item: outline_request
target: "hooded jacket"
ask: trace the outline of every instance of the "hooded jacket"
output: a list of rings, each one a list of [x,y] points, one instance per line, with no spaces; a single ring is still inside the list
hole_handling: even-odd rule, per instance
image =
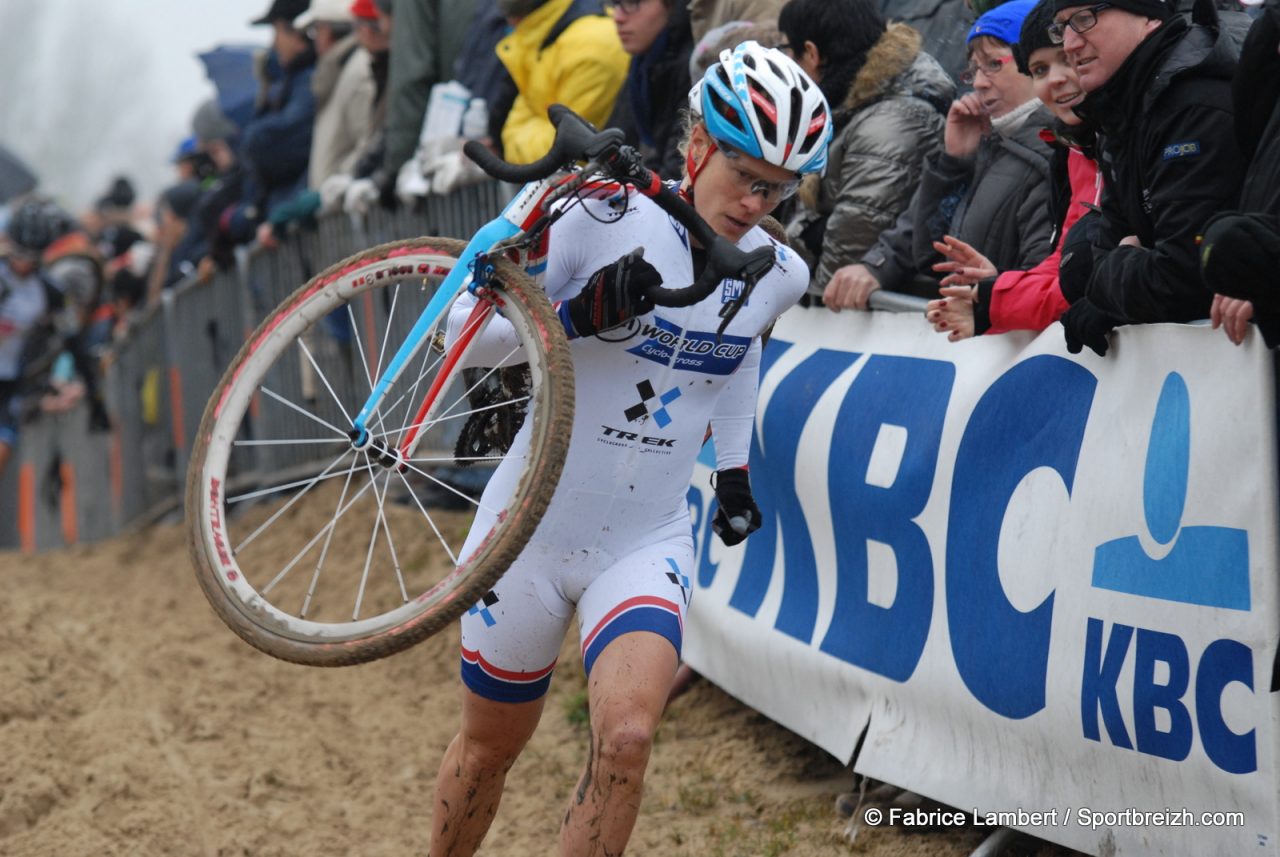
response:
[[[599,128],[604,126],[625,80],[630,59],[620,44],[613,21],[580,0],[549,0],[524,19],[498,44],[497,54],[510,73],[518,92],[501,134],[506,160],[515,163],[531,163],[550,151],[555,131],[546,113],[551,104],[562,103]],[[546,43],[567,13],[578,14],[550,43]]]
[[[1102,221],[1094,253],[1094,268],[1085,294],[1098,307],[1130,322],[1183,322],[1207,317],[1212,295],[1200,279],[1197,238],[1205,222],[1218,210],[1234,207],[1246,165],[1233,131],[1231,84],[1236,64],[1231,44],[1218,33],[1211,3],[1196,4],[1200,22],[1190,24],[1181,16],[1173,16],[1141,42],[1109,80],[1075,108],[1077,113],[1100,129],[1100,166],[1103,176]],[[1135,235],[1142,246],[1119,245],[1122,238]]]
[[[890,24],[868,53],[843,102],[833,113],[836,131],[828,156],[828,170],[821,180],[809,179],[803,192],[806,206],[827,219],[813,281],[815,288],[824,287],[838,268],[857,262],[910,203],[912,190],[919,184],[924,161],[940,150],[947,109],[955,95],[954,84],[932,57],[921,51],[921,35],[906,25]]]
[[[885,290],[913,293],[935,298],[937,276],[931,266],[942,259],[931,244],[948,233],[974,246],[1000,270],[1029,269],[1050,254],[1053,228],[1050,200],[1049,162],[1051,151],[1038,133],[1052,121],[1049,112],[1040,106],[1017,128],[1006,134],[993,133],[982,140],[974,158],[957,159],[942,151],[925,162],[922,178],[908,208],[891,228],[882,233],[862,261]],[[927,287],[912,282],[918,275],[929,279]]]
[[[666,179],[680,179],[685,161],[679,150],[683,130],[681,116],[688,103],[688,93],[691,87],[689,60],[693,47],[687,9],[681,0],[676,0],[671,6],[667,25],[645,53],[631,58],[626,84],[619,95],[608,125],[621,128],[627,133],[628,142],[639,147],[646,166]]]

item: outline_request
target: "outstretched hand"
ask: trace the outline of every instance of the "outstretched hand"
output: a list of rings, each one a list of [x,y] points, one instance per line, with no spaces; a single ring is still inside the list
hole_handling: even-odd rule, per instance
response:
[[[970,244],[947,234],[942,240],[933,242],[933,248],[948,260],[933,265],[933,271],[949,274],[940,281],[942,286],[973,285],[983,280],[997,276],[999,272],[991,261]]]
[[[974,305],[976,301],[976,290],[968,286],[951,286],[940,289],[941,299],[930,301],[926,308],[926,318],[938,333],[948,333],[948,340],[953,342],[974,336],[975,331],[974,312]]]

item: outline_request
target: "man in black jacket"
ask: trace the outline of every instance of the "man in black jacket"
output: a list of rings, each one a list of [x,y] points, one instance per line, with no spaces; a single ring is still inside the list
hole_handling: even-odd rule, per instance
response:
[[[1219,37],[1216,15],[1211,0],[1198,0],[1190,23],[1159,0],[1120,0],[1083,6],[1076,0],[1058,0],[1050,37],[1060,39],[1067,57],[1075,64],[1087,98],[1074,110],[1100,130],[1100,162],[1104,177],[1103,216],[1084,299],[1074,303],[1062,319],[1069,350],[1079,352],[1084,344],[1105,355],[1109,330],[1125,323],[1182,322],[1208,317],[1211,295],[1200,278],[1196,243],[1202,226],[1217,211],[1231,206],[1240,190],[1245,162],[1233,133],[1231,83],[1236,63],[1230,43]]]
[[[1211,317],[1215,327],[1222,326],[1233,343],[1241,344],[1251,321],[1256,323],[1269,347],[1280,345],[1280,242],[1280,0],[1266,0],[1265,9],[1245,38],[1234,88],[1235,130],[1242,149],[1251,160],[1237,211],[1222,212],[1205,225],[1201,251],[1202,273],[1206,283],[1215,293]]]

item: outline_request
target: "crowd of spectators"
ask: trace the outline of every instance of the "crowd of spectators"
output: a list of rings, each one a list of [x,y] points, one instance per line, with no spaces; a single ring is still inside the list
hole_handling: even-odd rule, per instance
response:
[[[477,138],[514,163],[534,161],[550,146],[549,105],[562,102],[596,124],[620,127],[659,174],[677,180],[686,166],[678,147],[689,85],[721,51],[749,38],[787,51],[815,79],[834,112],[836,132],[826,174],[810,177],[785,213],[788,238],[813,269],[808,303],[836,310],[868,308],[879,289],[931,298],[925,316],[951,339],[1062,324],[1069,349],[1106,353],[1114,327],[1210,317],[1237,344],[1255,321],[1270,345],[1280,342],[1280,303],[1269,288],[1280,257],[1280,118],[1280,0],[1244,6],[1234,0],[1196,0],[1184,9],[1161,0],[1007,0],[273,0],[254,23],[271,34],[252,64],[259,88],[249,108],[234,111],[219,96],[194,106],[188,137],[174,147],[172,184],[149,204],[137,199],[127,177],[114,180],[91,210],[75,216],[38,195],[10,201],[0,337],[5,426],[37,329],[62,331],[66,354],[101,355],[168,287],[234,267],[239,247],[273,244],[324,214],[406,206],[484,177],[460,152],[463,141]],[[18,224],[38,221],[42,226],[19,236]]]

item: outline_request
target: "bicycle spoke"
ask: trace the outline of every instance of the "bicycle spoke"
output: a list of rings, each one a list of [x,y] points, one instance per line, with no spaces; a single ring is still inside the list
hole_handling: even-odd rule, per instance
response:
[[[383,483],[383,489],[380,493],[375,478],[374,495],[378,510],[370,540],[370,546],[365,568],[357,594],[357,599],[353,610],[352,621],[358,620],[366,589],[372,555],[376,545],[379,525],[385,535],[395,574],[400,590],[402,603],[407,603],[408,597],[404,582],[402,569],[398,559],[390,529],[390,524],[385,512],[385,503],[389,488],[390,478],[389,472]]]
[[[409,495],[415,504],[449,557],[454,566],[458,566],[458,558],[437,526],[434,519],[418,498],[404,474],[396,471],[408,491]]]
[[[310,550],[320,538],[335,527],[337,523],[350,507],[359,500],[372,484],[375,475],[351,499],[345,506],[341,507],[331,520],[303,546],[283,569],[264,587],[260,590],[260,594],[266,596],[275,587]],[[361,468],[356,468],[356,472],[360,472]]]
[[[286,445],[288,446],[301,445],[322,444],[349,443],[348,438],[339,439],[335,438],[318,438],[291,440],[282,439],[270,440],[236,440],[232,442],[232,446],[241,447],[268,446]]]
[[[237,555],[293,506],[298,502],[317,484],[324,479],[333,478],[343,474],[327,474],[347,457],[345,453],[332,463],[320,474],[309,480],[302,480],[288,487],[307,486],[302,490],[293,496],[235,548]],[[255,492],[258,497],[266,493],[275,493],[281,490],[286,490],[287,487],[279,487],[263,491]],[[242,495],[237,501],[249,498]],[[348,472],[359,469],[353,466]]]
[[[434,463],[481,462],[500,462],[509,456],[501,455],[494,455],[492,456],[472,456],[418,457],[406,459],[407,461],[415,463]],[[525,460],[525,456],[512,456],[518,460]]]
[[[228,506],[242,502],[304,486],[311,486],[323,480],[337,477],[343,474],[329,474],[330,470],[343,460],[351,450],[347,449],[344,453],[322,471],[319,475],[261,489],[227,498],[225,502]],[[305,490],[296,496],[300,498],[306,492]]]
[[[530,395],[494,404],[483,406],[454,414],[441,415],[430,421],[410,426],[407,428],[413,428],[439,424],[468,417],[474,414],[496,409],[530,400]],[[385,438],[398,430],[392,430],[387,432],[371,435],[376,438]]]
[[[347,432],[336,427],[298,405],[288,400],[265,386],[259,386],[259,390],[287,407],[292,409],[313,421],[329,429],[341,438],[348,438]]]
[[[331,386],[327,376],[321,369],[311,353],[304,340],[300,337],[297,342],[316,374],[321,380],[328,392],[348,423],[352,422],[351,416]]]
[[[336,527],[332,527],[329,531],[324,544],[301,608],[300,618],[307,618],[309,611],[332,540],[333,536],[336,532]],[[357,468],[348,469],[342,490],[335,506],[335,510],[341,508]]]
[[[434,483],[463,499],[480,510],[496,515],[497,511],[483,505],[480,501],[457,489],[425,470],[411,464],[407,464],[408,469],[430,480]]]

